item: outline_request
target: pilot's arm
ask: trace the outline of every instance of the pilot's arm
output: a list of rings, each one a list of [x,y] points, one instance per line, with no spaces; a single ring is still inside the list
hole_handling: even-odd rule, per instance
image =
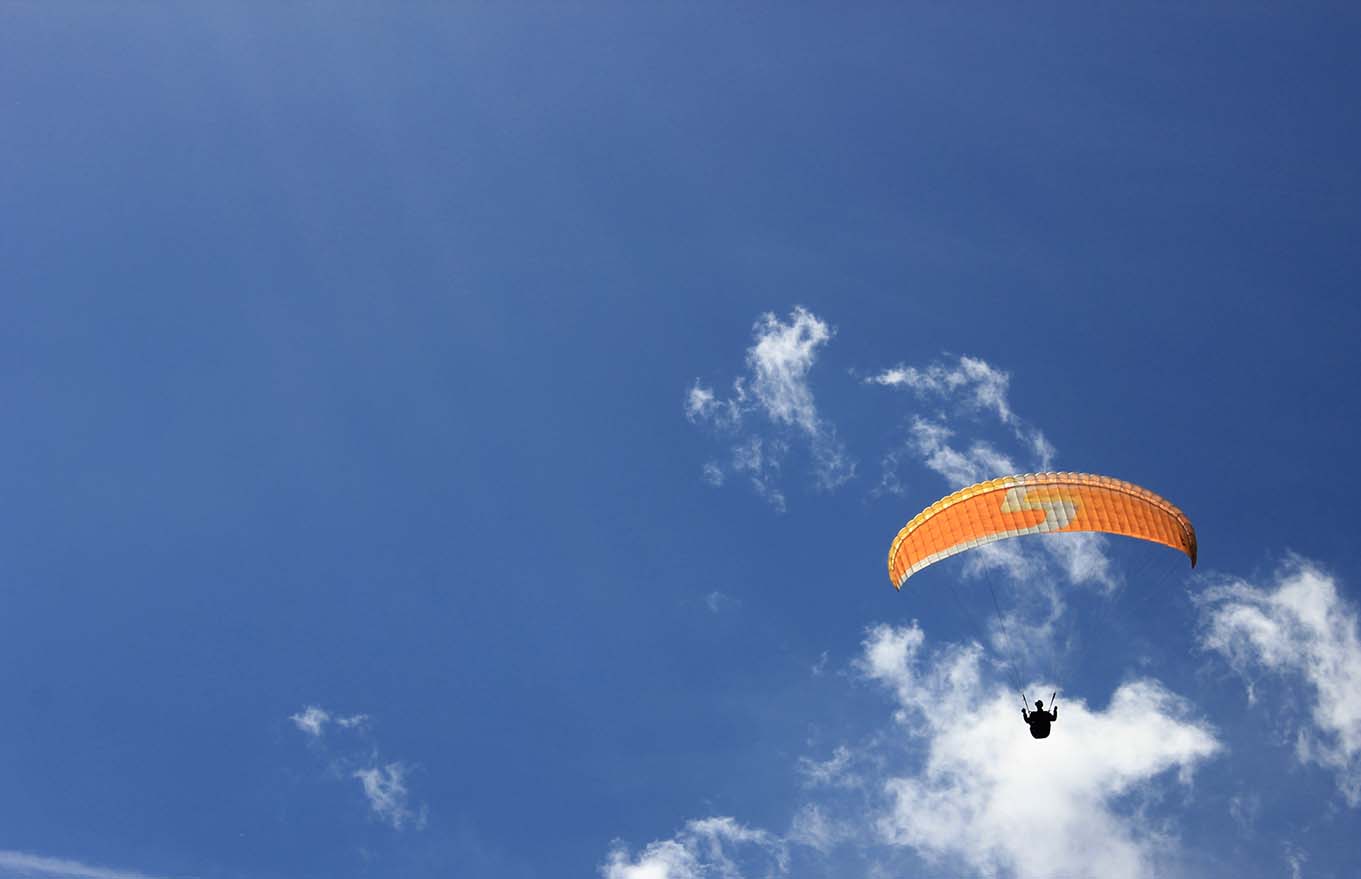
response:
[[[1057,720],[1057,707],[1058,706],[1054,705],[1051,710],[1052,719],[1055,721]]]

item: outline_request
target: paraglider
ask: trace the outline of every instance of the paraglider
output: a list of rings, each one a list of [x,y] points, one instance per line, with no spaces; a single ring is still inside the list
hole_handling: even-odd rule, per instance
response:
[[[1029,711],[1025,708],[1021,709],[1023,719],[1028,724],[1032,737],[1038,739],[1048,738],[1050,732],[1050,725],[1057,720],[1057,708],[1051,696],[1051,707],[1049,711],[1044,710],[1044,700],[1036,700],[1034,711]]]
[[[1190,520],[1174,505],[1155,493],[1131,483],[1101,475],[1063,472],[1010,475],[968,486],[933,503],[906,524],[891,543],[888,559],[889,578],[899,591],[910,576],[939,561],[992,542],[1025,535],[1070,532],[1098,532],[1127,536],[1167,546],[1185,553],[1194,569],[1197,559],[1197,538]],[[1024,706],[1021,713],[1035,739],[1047,738],[1058,712],[1052,698],[1049,711],[1037,700],[1033,712]]]

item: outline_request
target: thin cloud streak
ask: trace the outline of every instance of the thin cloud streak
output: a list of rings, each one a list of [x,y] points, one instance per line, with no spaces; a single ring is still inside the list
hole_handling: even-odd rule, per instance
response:
[[[0,868],[7,876],[62,879],[162,879],[142,872],[92,865],[69,859],[52,857],[11,850],[0,850]]]

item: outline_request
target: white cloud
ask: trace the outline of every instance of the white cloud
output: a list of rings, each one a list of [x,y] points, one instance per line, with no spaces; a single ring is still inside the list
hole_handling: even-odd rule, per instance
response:
[[[10,850],[0,850],[0,873],[12,877],[31,877],[37,879],[48,877],[55,879],[155,879],[147,874],[135,871],[92,865],[69,859],[51,857]]]
[[[723,433],[735,434],[731,471],[748,476],[755,491],[779,510],[784,510],[785,498],[775,481],[789,446],[785,437],[798,438],[806,447],[811,460],[816,487],[831,491],[853,478],[855,465],[837,436],[835,427],[819,414],[808,378],[820,350],[834,335],[829,325],[802,307],[796,307],[785,322],[770,313],[761,316],[753,328],[754,340],[746,355],[748,374],[735,380],[730,397],[720,398],[713,389],[697,382],[687,391],[684,410],[689,421],[708,424]],[[726,473],[716,461],[704,466],[703,477],[710,485],[722,485]]]
[[[409,805],[409,793],[405,783],[406,769],[401,763],[389,763],[384,766],[367,768],[355,771],[352,776],[359,780],[374,814],[398,831],[408,824],[413,824],[419,828],[425,825],[425,812],[423,808],[418,812],[413,811]]]
[[[1303,867],[1308,859],[1308,853],[1297,847],[1286,843],[1284,853],[1284,857],[1287,865],[1290,871],[1290,879],[1302,879],[1303,875]]]
[[[336,718],[336,722],[340,727],[348,729],[359,728],[364,726],[368,723],[369,719],[368,715],[364,714],[352,715],[354,716]]]
[[[1181,784],[1188,784],[1193,768],[1220,748],[1210,728],[1188,717],[1188,704],[1150,680],[1131,681],[1118,688],[1103,711],[1075,699],[1061,700],[1060,718],[1050,739],[1039,743],[1026,735],[1014,695],[984,682],[977,646],[951,648],[925,668],[918,660],[925,637],[915,625],[904,628],[877,626],[864,643],[862,673],[892,689],[899,703],[898,720],[921,739],[927,758],[919,772],[890,779],[885,786],[892,803],[877,825],[888,843],[909,847],[930,860],[958,863],[987,876],[1003,871],[1024,879],[1052,876],[1059,863],[1066,874],[1135,877],[1164,875],[1176,846],[1160,829],[1119,808],[1121,799],[1164,783],[1163,776],[1174,769]]]
[[[671,839],[652,842],[634,858],[622,843],[616,843],[599,872],[604,879],[739,879],[743,877],[787,875],[788,855],[785,841],[765,831],[746,827],[729,817],[713,817],[689,822],[681,833]]]
[[[925,640],[925,633],[915,623],[907,627],[878,626],[871,631],[871,636],[862,643],[863,653],[857,664],[864,675],[892,688],[900,703],[913,699],[918,691],[916,676],[913,665],[917,654]]]
[[[855,836],[855,830],[843,822],[832,819],[815,803],[807,803],[796,813],[786,838],[788,842],[812,848],[820,852],[826,853],[839,843]]]
[[[1016,472],[1017,468],[1012,459],[985,442],[976,440],[965,450],[958,449],[949,444],[955,432],[941,422],[915,418],[910,428],[911,444],[928,468],[942,476],[950,483],[961,487],[984,480]]]
[[[955,365],[933,364],[923,368],[899,366],[868,377],[865,382],[883,386],[908,388],[920,397],[955,400],[964,412],[989,412],[1023,444],[1032,470],[1050,470],[1057,451],[1043,433],[1017,416],[1008,400],[1010,375],[979,358],[961,356]],[[1000,455],[983,443],[960,460],[938,459],[933,468],[960,486],[983,479],[1016,472],[1016,467],[1009,457]]]
[[[636,860],[632,859],[626,848],[618,847],[612,850],[606,863],[601,869],[601,875],[607,879],[702,879],[704,868],[695,852],[681,843],[674,840],[652,842],[639,854]]]
[[[723,429],[736,430],[741,424],[747,396],[740,378],[734,387],[734,397],[720,401],[712,389],[703,386],[696,382],[687,393],[685,412],[687,418],[694,423],[708,421]]]
[[[426,807],[412,808],[406,781],[407,768],[398,761],[375,766],[379,751],[370,741],[368,730],[370,717],[366,714],[339,716],[319,706],[312,705],[289,717],[296,727],[316,742],[315,748],[325,754],[330,762],[329,771],[338,777],[350,777],[358,780],[372,810],[377,817],[397,830],[407,826],[424,827],[426,818]],[[341,746],[337,749],[335,745],[336,736],[323,740],[328,723],[352,733],[348,736],[340,736]]]
[[[779,512],[786,511],[786,501],[783,492],[778,488],[777,481],[783,456],[787,450],[785,445],[777,439],[766,445],[761,437],[752,435],[743,443],[734,446],[732,450],[732,468],[734,472],[747,475],[752,486],[758,495],[764,498]]]
[[[1109,591],[1118,586],[1119,580],[1106,553],[1107,539],[1099,534],[1086,532],[1076,532],[1058,535],[1047,535],[1042,544],[1048,555],[1059,567],[1068,581],[1074,585],[1091,584],[1100,586]]]
[[[801,758],[796,767],[814,798],[798,806],[784,835],[745,827],[728,817],[692,823],[672,838],[653,842],[636,855],[617,842],[601,872],[604,879],[751,879],[803,874],[789,865],[817,864],[824,870],[835,856],[863,866],[858,874],[875,875],[875,865],[905,862],[882,875],[912,875],[908,857],[922,858],[944,874],[1049,879],[1060,864],[1064,875],[1137,879],[1178,874],[1180,847],[1168,824],[1149,817],[1152,805],[1173,790],[1189,797],[1194,769],[1221,749],[1212,729],[1191,715],[1191,706],[1153,680],[1133,680],[1120,686],[1103,709],[1071,697],[1060,700],[1058,721],[1048,741],[1032,740],[1021,718],[1016,696],[987,677],[978,645],[950,645],[929,656],[923,631],[916,626],[877,626],[867,634],[855,667],[862,677],[887,688],[894,698],[896,734],[874,736],[862,747],[838,746],[828,759]],[[855,765],[872,769],[856,775]],[[906,753],[894,745],[909,742]]]
[[[1361,806],[1361,649],[1357,610],[1341,597],[1334,579],[1306,560],[1292,557],[1279,573],[1275,586],[1259,588],[1241,581],[1224,584],[1205,590],[1199,597],[1203,625],[1202,646],[1222,654],[1248,681],[1255,668],[1305,681],[1312,698],[1311,713],[1312,729],[1300,729],[1296,741],[1296,755],[1301,762],[1318,764],[1334,772],[1339,789],[1352,807]]]
[[[715,395],[712,390],[696,383],[688,392],[685,410],[688,418],[695,420],[709,417],[716,403]]]
[[[854,786],[860,784],[860,779],[849,770],[852,757],[849,749],[843,745],[836,748],[830,758],[824,761],[816,761],[806,757],[799,757],[798,770],[805,779],[805,783],[811,786]]]
[[[900,496],[905,495],[906,491],[900,472],[902,461],[902,450],[894,449],[884,454],[881,459],[881,474],[879,483],[870,492],[871,498],[877,498],[885,495]]]
[[[349,716],[335,716],[323,708],[316,706],[307,706],[304,710],[289,717],[299,730],[315,738],[320,738],[324,733],[326,725],[333,722],[343,729],[353,729],[363,727],[369,720],[368,716],[364,714]]]
[[[993,412],[1003,424],[1013,425],[1017,420],[1006,399],[1011,375],[977,358],[961,356],[958,363],[951,368],[937,363],[922,369],[901,365],[867,378],[867,382],[887,386],[901,386],[909,388],[924,396],[961,396],[973,407]]]
[[[317,706],[307,706],[302,712],[289,716],[298,729],[314,737],[322,736],[324,726],[331,719],[329,713]]]
[[[1035,462],[1035,469],[1041,471],[1047,471],[1052,469],[1054,460],[1057,454],[1057,450],[1040,430],[1034,429],[1022,433],[1021,438],[1028,446]]]
[[[754,373],[753,392],[771,420],[780,423],[797,425],[810,435],[819,433],[821,426],[811,390],[807,383],[807,376],[816,358],[817,349],[831,338],[832,332],[827,324],[801,307],[796,307],[788,323],[783,323],[773,314],[767,313],[758,320],[755,328],[756,342],[748,352],[747,361]]]

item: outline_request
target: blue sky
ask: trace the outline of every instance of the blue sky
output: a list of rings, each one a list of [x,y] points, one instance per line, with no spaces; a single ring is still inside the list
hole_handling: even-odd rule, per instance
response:
[[[1361,125],[1355,102],[1361,17],[1343,4],[1072,4],[1022,11],[916,3],[841,8],[674,4],[132,5],[8,3],[0,7],[0,399],[6,418],[0,437],[0,875],[24,877],[795,877],[1356,876],[1361,815],[1361,554],[1355,544]],[[895,594],[884,571],[889,540],[910,516],[972,475],[1042,467],[1041,436],[1057,469],[1110,473],[1168,496],[1196,522],[1202,561],[1193,575],[1174,552],[1121,540],[1044,537],[980,560],[940,563]],[[1015,718],[1011,678],[1061,691],[1068,714],[1041,744]]]

